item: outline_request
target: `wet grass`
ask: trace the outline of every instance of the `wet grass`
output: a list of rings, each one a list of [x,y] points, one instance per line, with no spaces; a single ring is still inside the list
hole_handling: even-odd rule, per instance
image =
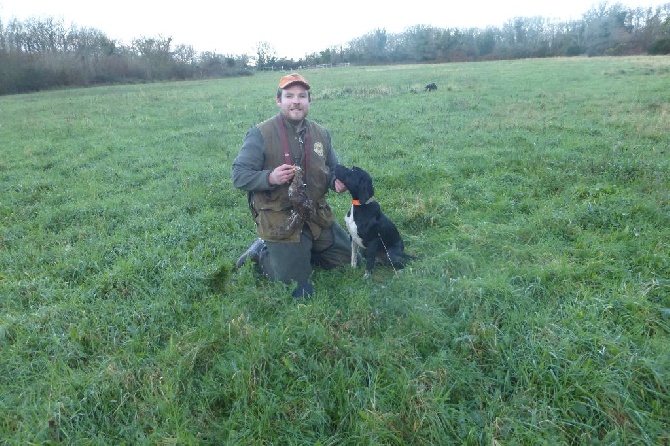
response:
[[[632,58],[572,59],[319,70],[305,73],[315,87],[311,117],[330,128],[342,163],[364,167],[375,177],[378,201],[404,234],[408,251],[420,257],[400,274],[379,266],[367,282],[359,269],[315,273],[316,297],[304,303],[292,300],[289,285],[264,282],[249,265],[234,273],[230,265],[255,237],[244,194],[232,188],[229,168],[248,127],[275,113],[276,73],[263,73],[249,78],[70,90],[0,98],[0,362],[0,444],[563,444],[669,444],[670,299],[669,58]],[[329,199],[339,216],[346,212],[348,197],[332,195]],[[429,81],[438,84],[437,92],[422,91]]]

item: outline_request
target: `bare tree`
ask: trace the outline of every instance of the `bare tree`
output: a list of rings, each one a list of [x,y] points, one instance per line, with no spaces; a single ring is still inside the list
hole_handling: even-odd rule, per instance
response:
[[[269,42],[265,41],[261,41],[256,44],[255,55],[255,61],[257,69],[264,69],[262,68],[272,67],[277,59],[276,52],[274,48]]]

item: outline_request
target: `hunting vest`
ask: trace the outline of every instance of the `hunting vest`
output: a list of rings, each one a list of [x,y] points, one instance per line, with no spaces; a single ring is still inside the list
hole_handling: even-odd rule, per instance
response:
[[[331,175],[326,163],[328,153],[331,149],[327,132],[323,127],[305,119],[303,129],[299,132],[279,114],[257,125],[264,140],[265,156],[264,170],[272,170],[282,164],[296,164],[303,168],[307,194],[314,204],[318,215],[317,221],[303,221],[293,209],[288,194],[289,184],[281,185],[272,190],[251,193],[250,203],[257,227],[258,236],[268,241],[299,242],[301,231],[305,223],[308,224],[315,239],[319,238],[322,228],[330,227],[333,220],[332,211],[325,199],[329,186]]]

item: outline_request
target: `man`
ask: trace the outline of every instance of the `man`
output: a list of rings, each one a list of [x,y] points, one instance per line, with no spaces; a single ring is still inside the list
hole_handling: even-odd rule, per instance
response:
[[[345,185],[334,177],[334,168],[339,161],[331,145],[330,133],[323,127],[307,118],[311,102],[310,83],[300,74],[294,73],[280,78],[276,99],[279,114],[253,127],[247,132],[242,146],[232,166],[232,179],[234,187],[247,191],[249,204],[259,236],[237,260],[236,267],[240,267],[249,259],[255,262],[265,276],[273,280],[296,283],[297,287],[293,293],[293,297],[307,297],[315,291],[309,281],[313,264],[328,269],[347,264],[350,260],[350,247],[349,236],[333,219],[332,211],[325,198],[329,188],[339,193],[347,190]],[[303,207],[295,202],[296,190],[307,200],[309,206]],[[291,198],[288,192],[297,171],[299,175],[291,188]]]

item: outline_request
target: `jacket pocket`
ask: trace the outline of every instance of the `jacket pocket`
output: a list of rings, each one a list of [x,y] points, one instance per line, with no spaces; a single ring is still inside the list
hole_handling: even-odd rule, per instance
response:
[[[333,215],[332,210],[324,199],[318,201],[316,206],[315,213],[312,219],[312,222],[322,227],[329,227],[332,223],[333,219]]]
[[[295,234],[299,234],[305,222],[294,210],[289,211],[263,211],[259,212],[258,221],[257,219],[260,237],[270,241],[281,241],[295,238]]]

